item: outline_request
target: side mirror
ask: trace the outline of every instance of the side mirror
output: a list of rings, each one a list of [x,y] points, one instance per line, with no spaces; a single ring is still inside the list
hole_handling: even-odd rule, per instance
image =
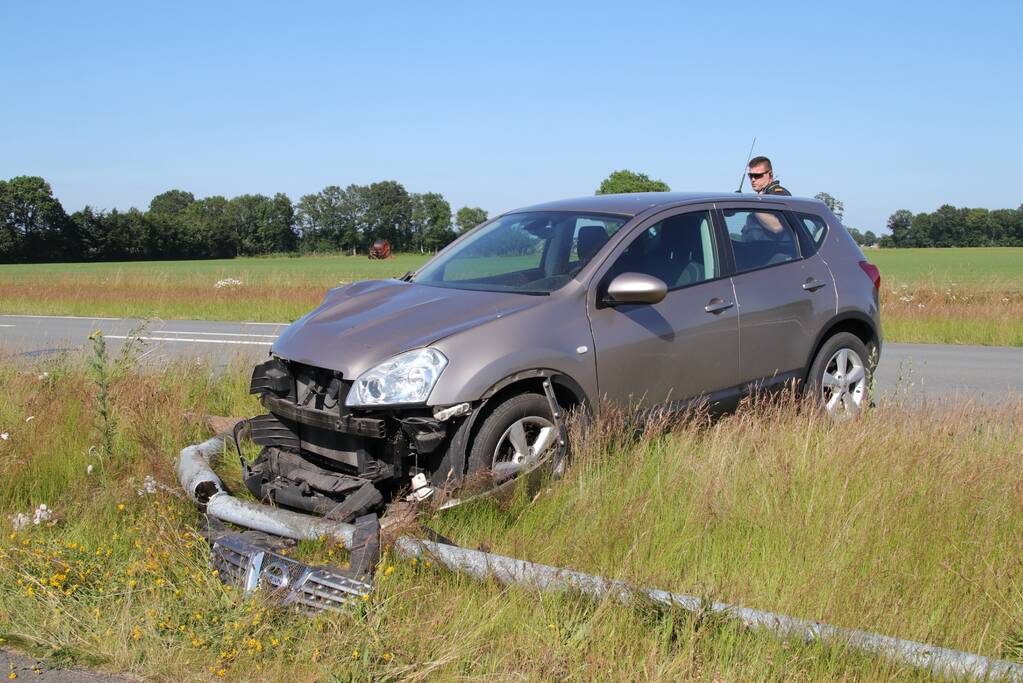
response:
[[[615,277],[609,285],[603,303],[610,306],[625,304],[656,304],[663,300],[667,293],[667,286],[665,282],[653,276],[638,273],[626,272]]]

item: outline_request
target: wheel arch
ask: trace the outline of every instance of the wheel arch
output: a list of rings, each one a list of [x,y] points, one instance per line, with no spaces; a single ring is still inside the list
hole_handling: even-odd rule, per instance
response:
[[[823,345],[834,335],[843,332],[848,332],[859,338],[867,348],[870,359],[871,368],[875,367],[880,353],[881,340],[880,335],[873,320],[867,315],[857,312],[849,312],[837,316],[829,321],[824,327],[815,340],[811,353],[806,361],[803,377],[804,384],[807,381],[813,362]]]
[[[544,395],[543,381],[550,381],[559,405],[566,410],[580,408],[588,412],[592,409],[591,402],[580,384],[570,376],[554,369],[536,368],[517,372],[503,378],[486,390],[481,397],[482,402],[490,402],[511,395],[527,391]]]

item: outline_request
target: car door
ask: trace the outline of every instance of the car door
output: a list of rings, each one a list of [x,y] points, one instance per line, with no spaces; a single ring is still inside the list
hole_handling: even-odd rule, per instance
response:
[[[836,311],[835,285],[830,270],[818,255],[802,255],[796,231],[799,227],[790,224],[780,207],[737,205],[719,205],[719,215],[727,233],[734,262],[733,280],[739,316],[740,360],[740,375],[743,382],[770,388],[794,378],[802,379],[818,333]]]
[[[623,406],[646,408],[667,405],[678,408],[688,400],[703,396],[714,402],[738,393],[738,319],[732,286],[722,262],[720,245],[714,229],[711,206],[676,210],[656,216],[638,226],[608,257],[595,276],[587,299],[596,360],[599,395]],[[608,285],[614,277],[626,272],[641,273],[657,277],[667,284],[667,296],[657,304],[609,305],[605,300]]]

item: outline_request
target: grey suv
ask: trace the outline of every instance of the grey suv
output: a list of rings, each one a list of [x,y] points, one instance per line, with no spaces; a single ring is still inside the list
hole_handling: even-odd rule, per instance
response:
[[[257,497],[293,508],[350,517],[404,488],[421,498],[478,472],[502,481],[565,449],[564,411],[574,408],[594,409],[603,399],[634,409],[679,410],[698,400],[726,410],[752,390],[771,390],[793,381],[837,418],[856,415],[868,399],[869,377],[881,347],[878,295],[880,276],[832,213],[820,201],[788,197],[723,194],[645,193],[586,197],[543,204],[503,214],[465,234],[417,271],[400,279],[359,282],[329,291],[321,305],[289,327],[274,343],[269,360],[254,368],[251,387],[270,414],[251,419],[251,436],[264,450],[245,472],[247,485]]]

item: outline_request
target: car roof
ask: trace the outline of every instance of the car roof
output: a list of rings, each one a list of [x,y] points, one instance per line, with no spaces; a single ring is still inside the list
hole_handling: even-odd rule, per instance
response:
[[[632,217],[651,209],[694,203],[734,201],[750,201],[779,202],[809,205],[824,205],[818,200],[792,197],[780,195],[739,194],[734,192],[646,192],[640,193],[594,195],[560,200],[533,205],[505,212],[509,214],[536,211],[571,211],[615,214]]]

